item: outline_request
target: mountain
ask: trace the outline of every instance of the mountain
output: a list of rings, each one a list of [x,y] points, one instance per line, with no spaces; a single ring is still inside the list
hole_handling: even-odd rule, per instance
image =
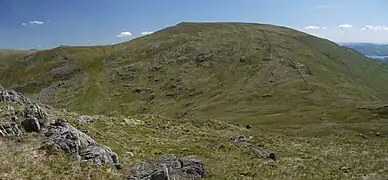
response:
[[[19,60],[9,61],[9,68],[1,72],[3,78],[0,82],[5,86],[27,94],[33,95],[48,104],[87,114],[125,115],[142,114],[157,114],[172,117],[223,119],[241,123],[246,122],[258,125],[273,125],[277,128],[283,127],[288,131],[288,126],[295,123],[290,118],[305,122],[317,123],[306,119],[306,112],[312,118],[318,118],[323,113],[343,114],[340,109],[345,103],[347,108],[361,103],[382,102],[388,97],[386,89],[388,85],[387,66],[368,61],[365,57],[351,49],[341,47],[329,41],[283,27],[267,25],[242,23],[182,23],[145,36],[113,46],[71,47],[63,46],[27,56]]]
[[[249,23],[191,23],[185,22],[127,42],[108,46],[73,47],[63,46],[30,54],[16,58],[4,58],[0,60],[7,67],[0,69],[0,82],[3,86],[23,93],[29,97],[50,105],[69,116],[74,113],[101,117],[97,122],[81,126],[89,131],[90,136],[111,147],[121,156],[126,150],[134,148],[140,153],[135,162],[169,152],[186,155],[193,154],[201,156],[210,172],[209,179],[242,179],[250,177],[261,177],[271,179],[311,179],[334,178],[347,179],[363,177],[373,179],[387,171],[379,165],[385,163],[388,145],[385,137],[388,133],[385,104],[388,97],[388,66],[368,59],[354,49],[342,47],[330,41],[284,27]],[[244,148],[236,147],[232,139],[239,136],[247,137],[252,136],[257,144],[263,143],[281,156],[271,167],[262,159],[247,152]],[[138,119],[145,124],[139,127],[125,125],[129,119]],[[243,143],[245,148],[252,146]]]
[[[365,55],[372,56],[388,56],[388,44],[381,44],[363,43],[344,43],[343,46],[355,49],[356,50]]]

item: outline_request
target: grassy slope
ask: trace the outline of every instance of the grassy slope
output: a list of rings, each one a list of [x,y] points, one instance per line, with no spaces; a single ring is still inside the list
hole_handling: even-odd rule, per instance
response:
[[[383,179],[388,172],[387,165],[387,155],[388,143],[384,137],[377,137],[367,134],[365,138],[356,133],[344,133],[317,138],[309,137],[296,137],[270,133],[261,130],[235,126],[222,121],[212,120],[200,120],[174,119],[156,116],[109,117],[105,116],[95,116],[96,122],[88,125],[82,124],[77,124],[74,120],[79,114],[51,109],[50,114],[53,118],[61,118],[65,119],[81,130],[85,131],[96,140],[110,147],[118,154],[125,169],[132,164],[166,154],[173,153],[178,156],[195,155],[204,161],[207,172],[207,179],[213,180],[224,179],[366,179]],[[39,136],[32,134],[23,141],[18,143],[1,140],[0,152],[3,154],[0,158],[0,178],[11,179],[124,179],[123,172],[116,171],[111,167],[104,167],[100,170],[95,166],[73,162],[68,156],[54,152],[45,152],[38,150],[39,144],[37,140]],[[274,162],[253,154],[247,149],[238,147],[230,141],[231,137],[242,136],[251,137],[254,142],[265,145],[276,152],[278,161]],[[134,153],[134,157],[127,162],[124,157],[125,152],[130,150]],[[0,115],[7,113],[5,104],[0,102]]]
[[[373,103],[380,104],[387,98],[388,70],[387,66],[366,59],[354,50],[343,48],[329,41],[286,28],[268,25],[240,23],[183,23],[131,41],[111,46],[79,47],[61,47],[50,50],[41,51],[30,57],[13,63],[11,67],[4,71],[8,75],[0,82],[7,86],[18,84],[15,89],[27,93],[38,93],[43,90],[40,97],[44,101],[55,106],[89,114],[125,115],[142,114],[157,114],[175,118],[184,117],[192,119],[213,119],[228,120],[240,123],[248,123],[264,129],[292,134],[315,134],[330,133],[334,130],[355,129],[364,132],[376,126],[358,126],[358,122],[375,121],[370,114],[357,111],[356,106]],[[311,74],[301,73],[308,84],[302,79],[297,70],[290,65],[293,61],[310,68]],[[334,129],[329,123],[338,123]],[[51,69],[62,69],[59,73]],[[312,131],[305,131],[306,127]]]

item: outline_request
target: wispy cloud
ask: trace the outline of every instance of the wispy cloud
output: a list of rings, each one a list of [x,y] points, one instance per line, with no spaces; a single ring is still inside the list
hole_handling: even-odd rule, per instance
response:
[[[145,35],[152,34],[154,32],[144,31],[146,32],[141,32],[141,35]]]
[[[118,37],[125,37],[132,36],[132,33],[127,31],[123,31],[125,32],[122,32],[115,36]]]
[[[322,5],[318,5],[310,8],[310,10],[323,10],[339,8],[339,6],[331,4],[320,4]]]
[[[26,23],[22,23],[22,26],[26,26],[27,24]]]
[[[337,26],[340,28],[347,29],[354,27],[350,24],[342,24]]]
[[[45,23],[41,21],[35,21],[37,20],[33,21],[29,21],[30,24],[34,24],[41,25]]]
[[[328,29],[328,27],[324,27],[323,25],[323,27],[312,25],[308,25],[310,26],[305,26],[304,29],[309,29],[316,30],[320,29],[324,30]]]
[[[320,29],[320,27],[319,26],[309,25],[310,26],[305,26],[305,29]]]
[[[375,26],[371,25],[367,25],[363,27],[362,26],[361,30],[368,30],[383,31],[388,31],[388,26],[383,26],[379,25]]]

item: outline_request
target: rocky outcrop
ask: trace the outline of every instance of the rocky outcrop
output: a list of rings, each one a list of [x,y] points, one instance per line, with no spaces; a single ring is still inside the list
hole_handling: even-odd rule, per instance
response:
[[[94,141],[91,137],[84,133],[62,120],[58,119],[55,123],[48,125],[47,130],[45,134],[46,138],[43,143],[45,148],[51,148],[63,150],[67,153],[72,154],[76,159],[80,160],[84,160],[94,162],[101,165],[102,163],[113,164],[119,169],[121,168],[120,163],[119,165],[117,154],[115,153],[107,147]]]
[[[129,169],[127,179],[130,180],[173,180],[171,179],[180,180],[195,179],[204,178],[206,175],[204,167],[202,161],[194,157],[187,157],[180,159],[173,155],[167,155],[153,162],[147,163],[141,163],[134,165]]]
[[[26,98],[21,94],[12,90],[0,89],[0,102],[5,101],[23,108],[23,110],[16,110],[11,106],[3,107],[7,112],[4,117],[0,117],[0,135],[4,137],[22,137],[29,132],[38,132],[44,135],[42,146],[43,149],[58,149],[70,154],[78,160],[90,161],[99,164],[113,164],[116,168],[121,169],[121,167],[119,163],[117,154],[115,153],[107,147],[94,141],[91,137],[64,121],[59,119],[54,122],[50,116],[47,109],[40,106],[38,102],[32,101]],[[93,118],[89,116],[80,116],[76,121],[88,123],[93,121]]]
[[[247,138],[243,136],[238,136],[240,137],[232,138],[231,139],[234,143],[240,147],[248,149],[254,154],[259,156],[268,158],[273,160],[276,161],[276,156],[275,152],[272,151],[266,147],[262,144],[258,144],[258,146],[256,143],[252,142],[251,141],[252,138]]]
[[[3,114],[0,120],[0,134],[5,137],[14,137],[21,138],[25,132],[39,132],[45,125],[49,120],[48,115],[45,110],[38,105],[22,95],[21,93],[18,93],[12,90],[0,89],[0,102],[7,102],[12,104],[16,106],[22,107],[23,111],[17,110],[11,105],[7,105],[4,109],[7,113]]]
[[[0,88],[0,102],[3,101],[9,101],[15,103],[19,105],[24,105],[30,102],[29,101],[29,100],[22,95],[21,93],[17,93],[17,92],[13,90],[9,90],[3,89]]]

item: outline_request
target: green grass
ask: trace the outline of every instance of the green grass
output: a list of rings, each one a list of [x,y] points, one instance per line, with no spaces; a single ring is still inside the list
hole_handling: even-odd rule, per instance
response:
[[[180,157],[191,155],[195,155],[204,161],[207,172],[207,179],[323,179],[360,179],[364,177],[368,179],[382,179],[388,172],[386,165],[388,144],[385,137],[377,137],[367,132],[363,137],[358,133],[347,131],[338,131],[334,134],[318,137],[299,137],[283,135],[278,133],[272,133],[259,129],[247,129],[243,126],[237,126],[226,122],[214,120],[201,120],[173,119],[160,116],[148,115],[141,116],[123,117],[94,116],[95,122],[91,124],[79,124],[73,120],[79,114],[52,110],[49,115],[54,118],[63,118],[78,128],[85,131],[98,142],[108,146],[118,153],[121,162],[125,169],[136,163],[153,159],[163,155],[173,153]],[[39,135],[31,134],[22,142],[1,141],[0,151],[2,151],[1,162],[2,178],[17,179],[29,179],[50,178],[67,179],[71,178],[80,179],[124,179],[125,171],[121,172],[116,170],[111,166],[106,166],[99,168],[90,164],[77,164],[68,156],[59,152],[46,152],[39,150]],[[240,136],[252,137],[252,141],[258,144],[264,144],[276,153],[278,161],[274,162],[251,153],[249,149],[242,148],[231,142],[230,138]],[[123,154],[128,151],[132,151],[135,156],[126,162]],[[18,167],[11,169],[7,167]]]
[[[337,179],[376,179],[383,178],[388,172],[386,155],[388,144],[385,137],[378,137],[365,132],[366,139],[358,133],[349,131],[338,131],[334,134],[316,137],[299,137],[283,135],[278,133],[272,133],[259,129],[247,129],[243,126],[236,126],[225,122],[214,120],[202,120],[174,119],[158,116],[149,115],[141,116],[137,115],[130,117],[113,117],[97,116],[95,122],[89,125],[79,124],[78,128],[87,130],[89,135],[116,151],[122,160],[126,151],[133,151],[134,157],[129,161],[121,161],[125,168],[135,163],[152,159],[163,155],[172,153],[180,156],[195,155],[204,161],[208,175],[206,179]],[[249,150],[237,146],[229,139],[237,136],[253,136],[252,140],[257,143],[266,145],[277,154],[278,161],[274,162],[251,153]],[[78,124],[71,120],[78,115],[57,114],[76,125]],[[222,143],[225,148],[219,148]]]
[[[272,133],[262,129],[246,129],[244,124],[237,126],[224,121],[201,119],[194,120],[184,119],[176,119],[153,115],[140,115],[125,117],[93,116],[95,122],[88,124],[79,124],[75,120],[80,114],[52,109],[48,112],[53,119],[61,118],[66,120],[79,129],[84,131],[98,142],[108,146],[119,155],[124,171],[117,171],[111,166],[105,166],[99,168],[91,164],[77,163],[67,155],[60,152],[46,152],[39,149],[41,136],[37,134],[29,134],[22,142],[15,142],[2,139],[0,149],[1,153],[0,162],[1,178],[10,179],[43,179],[47,178],[64,179],[125,179],[125,169],[136,163],[151,160],[165,154],[175,154],[180,157],[194,154],[204,162],[207,174],[207,179],[334,179],[382,179],[388,172],[387,164],[388,142],[385,137],[378,137],[367,132],[363,135],[354,131],[339,130],[318,138],[313,136],[289,136],[282,133]],[[277,161],[273,162],[253,153],[248,149],[241,148],[229,140],[239,136],[252,137],[251,141],[257,144],[264,144],[276,153]],[[6,107],[10,105],[17,109],[21,108],[10,103],[1,102],[0,107],[0,116],[7,114]],[[127,151],[133,152],[134,156],[126,162],[124,156]],[[377,124],[387,127],[382,122]]]
[[[388,135],[387,122],[382,111],[380,115],[373,111],[356,108],[373,104],[377,106],[385,103],[388,97],[388,65],[369,60],[354,50],[341,47],[332,42],[284,27],[246,23],[182,23],[145,36],[127,42],[109,46],[77,47],[60,47],[39,52],[14,61],[0,58],[7,68],[0,68],[0,73],[6,75],[0,82],[5,87],[18,85],[16,90],[29,94],[44,92],[41,101],[59,108],[65,108],[80,114],[101,115],[98,121],[90,125],[78,125],[94,138],[111,147],[122,156],[124,152],[133,149],[136,157],[130,162],[124,162],[125,166],[168,153],[183,155],[196,154],[203,159],[209,173],[208,179],[362,179],[383,179],[379,175],[387,173],[386,163],[387,137],[376,137],[368,131],[377,131]],[[273,164],[233,145],[228,138],[241,135],[252,136],[258,141],[263,142],[280,155],[279,161]],[[71,122],[78,114],[55,112]],[[51,70],[60,67],[71,67],[65,73],[55,74]],[[138,119],[142,124],[131,125],[131,119]],[[255,129],[247,130],[243,127],[248,123]],[[214,148],[220,143],[226,145],[224,149]],[[308,67],[304,71],[301,66]]]

